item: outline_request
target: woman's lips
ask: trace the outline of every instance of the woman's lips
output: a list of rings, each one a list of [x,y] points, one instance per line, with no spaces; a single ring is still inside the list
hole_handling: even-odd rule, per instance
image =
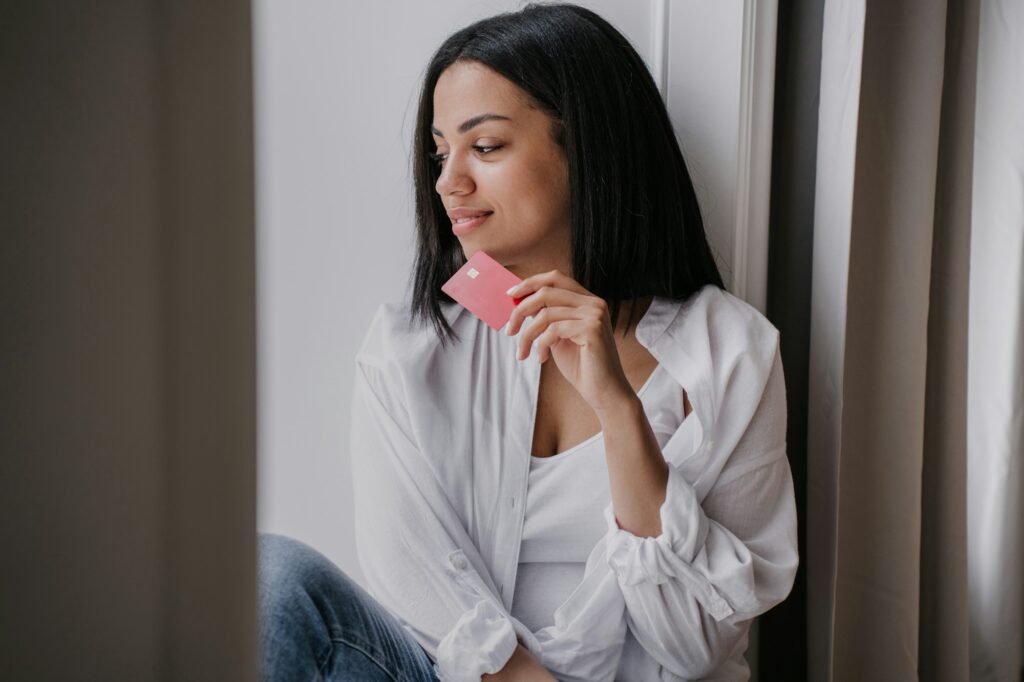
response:
[[[461,236],[466,234],[473,230],[485,221],[491,214],[491,211],[472,219],[459,221],[460,220],[453,220],[453,233],[456,235]]]

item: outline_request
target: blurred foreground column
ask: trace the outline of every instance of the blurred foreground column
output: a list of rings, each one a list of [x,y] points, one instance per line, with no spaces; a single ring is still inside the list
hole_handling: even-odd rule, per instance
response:
[[[89,4],[46,2],[5,3],[0,12],[0,80],[5,97],[0,118],[0,208],[3,227],[0,251],[0,406],[3,416],[0,445],[0,678],[14,680],[247,680],[256,678],[255,540],[255,302],[250,8],[245,2],[202,3],[156,1]]]

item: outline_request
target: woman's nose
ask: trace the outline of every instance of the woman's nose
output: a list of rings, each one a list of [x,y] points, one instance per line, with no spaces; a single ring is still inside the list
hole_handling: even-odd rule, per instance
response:
[[[441,195],[471,192],[474,186],[473,180],[461,159],[461,155],[456,156],[449,153],[442,167],[435,186],[436,191]]]

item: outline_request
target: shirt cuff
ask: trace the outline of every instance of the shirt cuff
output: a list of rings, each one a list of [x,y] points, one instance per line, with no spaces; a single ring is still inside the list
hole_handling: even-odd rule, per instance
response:
[[[606,542],[606,558],[623,588],[629,588],[644,584],[660,585],[674,579],[680,581],[690,588],[699,602],[718,620],[731,615],[733,610],[706,578],[692,565],[702,550],[709,531],[709,522],[701,507],[693,488],[676,468],[670,464],[665,499],[659,510],[662,532],[657,537],[639,537],[619,526],[610,502],[604,512],[608,527]]]
[[[514,629],[510,621],[489,600],[481,600],[474,608],[464,613],[453,628],[439,643],[434,670],[441,682],[479,682],[483,674],[499,672],[514,653],[518,643]]]

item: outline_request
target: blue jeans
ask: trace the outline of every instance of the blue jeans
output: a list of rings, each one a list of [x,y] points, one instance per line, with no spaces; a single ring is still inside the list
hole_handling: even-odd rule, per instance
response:
[[[431,661],[425,651],[390,613],[328,559],[308,545],[283,535],[258,533],[258,576],[263,679],[279,682],[326,680],[335,681],[345,680],[403,682],[438,682]]]

